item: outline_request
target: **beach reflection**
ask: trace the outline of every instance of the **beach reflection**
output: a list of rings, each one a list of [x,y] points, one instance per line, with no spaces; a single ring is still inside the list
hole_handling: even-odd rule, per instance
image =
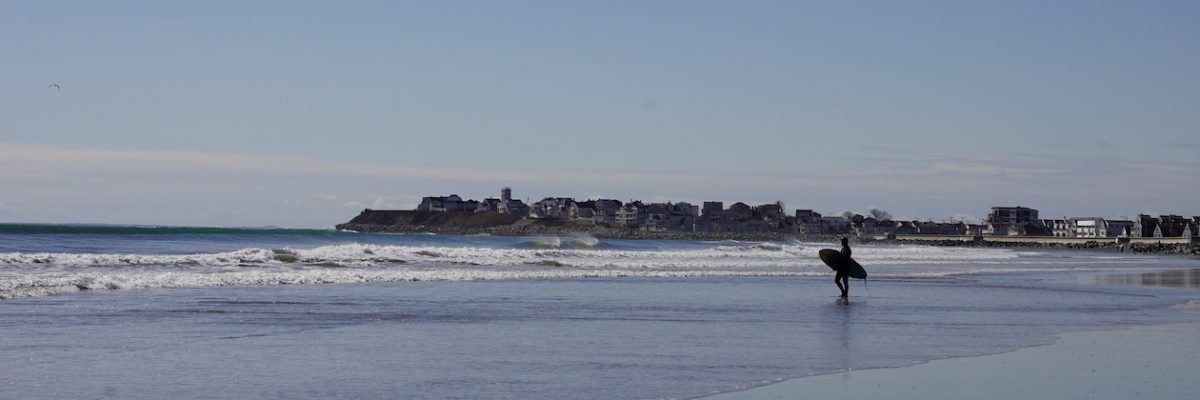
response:
[[[1200,289],[1200,268],[1164,271],[1135,274],[1112,275],[1097,277],[1098,283],[1113,284],[1122,284],[1179,288]]]

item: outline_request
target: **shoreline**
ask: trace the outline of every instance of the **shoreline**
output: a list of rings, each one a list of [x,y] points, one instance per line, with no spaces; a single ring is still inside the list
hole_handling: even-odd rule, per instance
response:
[[[1180,399],[1193,398],[1200,390],[1200,382],[1194,379],[1193,372],[1200,361],[1200,346],[1195,346],[1195,333],[1200,331],[1200,322],[1153,325],[1121,326],[1057,334],[1054,343],[1021,348],[1009,352],[933,360],[903,367],[845,371],[797,378],[698,398],[717,400],[741,399],[754,400],[804,398],[902,398],[947,399],[968,398],[985,399],[1040,398],[1075,399],[1122,399],[1137,398]]]
[[[724,392],[693,397],[714,400],[754,400],[808,398],[857,399],[862,398],[983,399],[1007,400],[1015,398],[1098,399],[1122,400],[1131,398],[1190,399],[1200,392],[1200,382],[1194,379],[1193,373],[1200,364],[1200,346],[1196,346],[1196,335],[1200,330],[1200,297],[1170,307],[1177,312],[1190,313],[1197,318],[1184,322],[1091,326],[1055,334],[1049,344],[1034,343],[1002,352],[928,360],[905,366],[850,370],[790,378]],[[1200,288],[1200,267],[1183,270],[1164,270],[1131,274],[1117,274],[1100,276],[1096,283],[1164,287],[1189,290]]]

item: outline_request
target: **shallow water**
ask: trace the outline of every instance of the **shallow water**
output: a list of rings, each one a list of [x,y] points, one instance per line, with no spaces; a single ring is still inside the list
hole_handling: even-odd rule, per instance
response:
[[[855,247],[855,254],[876,280],[854,281],[849,304],[839,302],[831,274],[807,257],[825,244],[644,241],[600,241],[584,247],[564,239],[335,234],[324,238],[276,236],[137,239],[23,235],[20,249],[0,248],[0,273],[12,298],[0,301],[0,357],[12,361],[0,364],[0,398],[660,398],[697,396],[796,377],[854,369],[909,365],[933,359],[1000,352],[1050,341],[1056,333],[1121,325],[1192,321],[1196,314],[1177,309],[1200,297],[1194,289],[1129,285],[1101,277],[1195,268],[1196,259],[1090,253],[868,246]],[[87,279],[128,284],[37,291]],[[286,249],[312,263],[275,261],[275,250]],[[229,261],[227,253],[263,253],[273,256]],[[332,284],[294,285],[314,276]],[[546,259],[560,261],[563,267],[526,263]]]

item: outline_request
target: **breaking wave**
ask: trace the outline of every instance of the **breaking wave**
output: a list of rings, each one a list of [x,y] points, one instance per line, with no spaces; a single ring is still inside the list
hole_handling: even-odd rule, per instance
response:
[[[827,276],[830,270],[816,257],[821,245],[801,243],[720,243],[697,248],[680,248],[661,250],[604,249],[596,238],[575,238],[537,239],[545,245],[523,245],[516,248],[372,244],[350,243],[304,249],[288,248],[249,248],[226,252],[170,255],[140,254],[0,253],[0,299],[58,294],[84,290],[104,290],[134,288],[172,288],[252,285],[352,283],[447,280],[554,279],[612,277]],[[856,246],[854,257],[870,269],[873,277],[934,277],[975,273],[1094,269],[1106,261],[1094,259],[1021,259],[1027,255],[1003,249],[944,248],[916,246]]]
[[[540,249],[557,249],[562,248],[585,249],[592,249],[597,247],[601,242],[596,238],[589,235],[580,235],[568,237],[557,237],[537,238],[523,243],[520,247]]]

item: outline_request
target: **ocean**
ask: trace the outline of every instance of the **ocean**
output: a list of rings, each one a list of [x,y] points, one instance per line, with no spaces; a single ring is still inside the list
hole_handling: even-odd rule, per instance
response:
[[[880,245],[854,245],[854,257],[870,272],[869,281],[853,280],[849,303],[840,302],[831,271],[816,257],[820,248],[838,248],[837,243],[640,240],[612,240],[587,237],[515,237],[360,233],[319,230],[30,225],[0,226],[0,398],[45,399],[80,398],[158,399],[259,398],[277,399],[376,398],[464,399],[469,398],[520,399],[694,398],[801,377],[853,370],[907,366],[945,358],[998,353],[1051,342],[1058,333],[1200,320],[1199,261],[1193,258],[1104,252]]]

